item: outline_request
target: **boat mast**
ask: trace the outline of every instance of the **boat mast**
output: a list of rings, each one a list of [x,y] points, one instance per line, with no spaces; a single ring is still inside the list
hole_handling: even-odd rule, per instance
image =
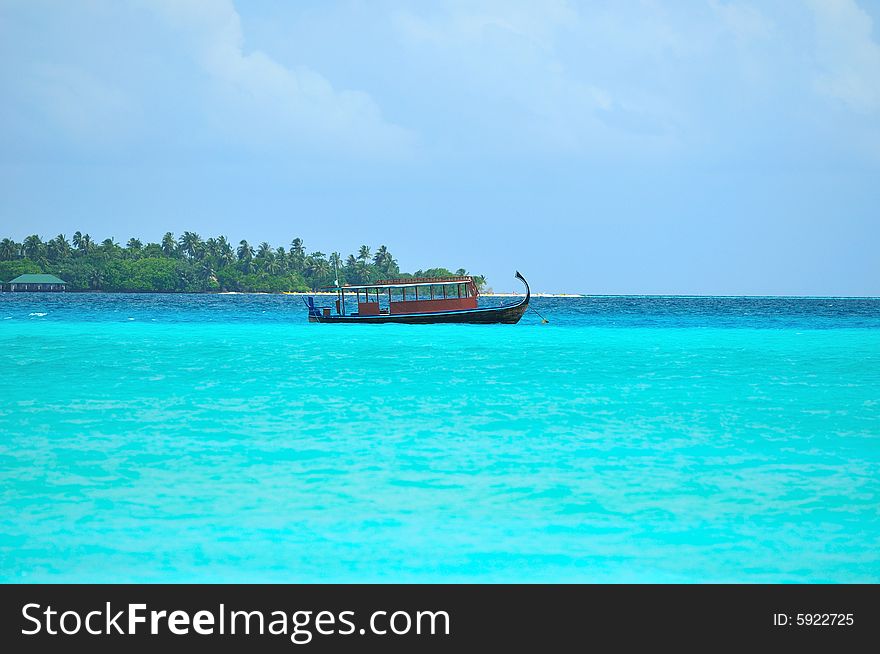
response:
[[[340,315],[344,315],[344,292],[341,288],[339,283],[338,268],[338,260],[335,256],[334,258],[335,278],[334,282],[337,289],[337,311]]]

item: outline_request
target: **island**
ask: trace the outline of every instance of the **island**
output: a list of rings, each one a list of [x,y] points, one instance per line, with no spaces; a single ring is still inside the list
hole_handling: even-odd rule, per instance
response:
[[[186,231],[177,238],[170,231],[158,242],[145,242],[131,237],[123,246],[112,237],[96,243],[89,234],[76,231],[69,240],[63,233],[47,241],[37,235],[29,235],[20,243],[11,238],[0,240],[0,285],[23,275],[52,275],[63,280],[68,291],[147,292],[298,292],[316,291],[337,281],[341,284],[368,284],[384,279],[414,277],[423,278],[470,275],[463,267],[454,271],[440,267],[406,273],[400,271],[397,261],[384,244],[373,251],[366,245],[344,258],[336,251],[328,255],[319,251],[308,252],[301,238],[293,238],[287,248],[263,242],[255,247],[245,239],[234,245],[223,235],[204,239],[195,232]],[[481,291],[486,285],[485,276],[471,275]]]

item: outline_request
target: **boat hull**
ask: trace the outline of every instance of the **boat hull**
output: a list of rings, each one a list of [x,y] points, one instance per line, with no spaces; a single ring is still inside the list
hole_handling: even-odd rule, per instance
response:
[[[329,316],[309,316],[309,321],[314,322],[335,324],[339,323],[380,324],[398,323],[403,324],[424,324],[447,323],[470,324],[517,324],[528,307],[527,301],[512,306],[444,312],[438,312],[419,314],[383,314],[376,316],[360,316],[356,315],[346,316],[333,315]]]

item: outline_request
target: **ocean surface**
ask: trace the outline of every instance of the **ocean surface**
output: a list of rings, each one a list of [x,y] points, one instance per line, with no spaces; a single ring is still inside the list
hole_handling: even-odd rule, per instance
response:
[[[880,299],[778,298],[595,297],[533,300],[549,325],[530,311],[518,326],[341,326],[308,324],[300,297],[263,295],[149,295],[0,293],[0,582],[391,582],[880,582]]]

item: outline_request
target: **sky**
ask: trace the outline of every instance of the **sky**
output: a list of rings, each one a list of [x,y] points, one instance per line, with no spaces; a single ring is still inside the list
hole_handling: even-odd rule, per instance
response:
[[[387,245],[404,270],[442,266],[484,274],[495,291],[519,289],[513,271],[521,270],[536,291],[602,294],[880,295],[880,2],[860,0],[562,2],[557,0],[448,2],[229,0],[0,0],[0,237],[88,232],[95,238],[158,240],[168,230],[283,245],[300,236],[309,250],[352,252],[361,244]]]

